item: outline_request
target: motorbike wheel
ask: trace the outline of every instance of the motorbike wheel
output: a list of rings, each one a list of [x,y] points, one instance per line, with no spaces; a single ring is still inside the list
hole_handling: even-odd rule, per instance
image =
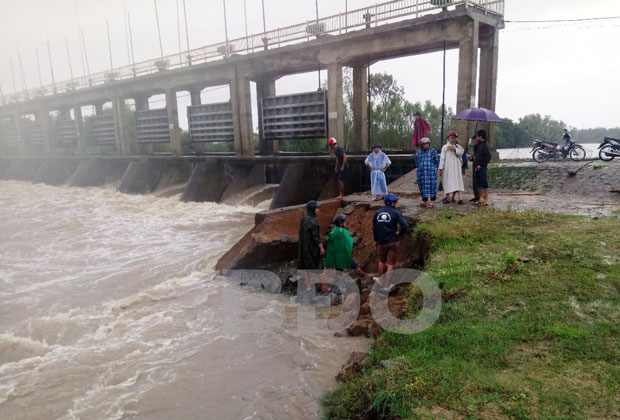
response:
[[[606,154],[613,151],[613,147],[609,144],[607,144],[600,149],[599,154],[599,158],[603,161],[608,162],[613,160],[615,156],[611,155]]]
[[[534,161],[538,163],[543,163],[548,160],[549,156],[549,154],[545,153],[543,149],[539,148],[534,150],[532,156]]]
[[[584,148],[580,146],[576,146],[571,149],[569,153],[570,159],[576,162],[578,162],[583,161],[586,157],[587,154]]]

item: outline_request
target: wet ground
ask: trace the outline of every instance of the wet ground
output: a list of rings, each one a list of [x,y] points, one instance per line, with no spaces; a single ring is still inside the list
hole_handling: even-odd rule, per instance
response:
[[[620,194],[610,192],[620,189],[620,160],[607,163],[599,161],[592,161],[579,163],[562,161],[539,164],[527,161],[511,162],[503,162],[489,166],[490,198],[489,208],[503,210],[535,210],[593,217],[620,215]],[[463,195],[465,206],[452,203],[445,205],[441,203],[444,194],[439,192],[435,210],[423,209],[419,207],[420,201],[415,171],[392,183],[388,189],[401,197],[400,206],[407,212],[417,213],[446,209],[456,209],[471,210],[476,208],[468,201],[473,198],[470,169],[464,177],[466,191]],[[355,200],[372,200],[371,196],[367,194],[355,195]],[[570,177],[569,172],[578,172]]]

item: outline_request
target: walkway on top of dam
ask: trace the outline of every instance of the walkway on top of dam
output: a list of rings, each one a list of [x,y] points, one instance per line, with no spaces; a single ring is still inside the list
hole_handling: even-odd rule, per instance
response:
[[[48,96],[66,93],[73,95],[78,91],[101,87],[105,88],[123,81],[135,81],[153,75],[168,77],[180,75],[182,70],[202,71],[208,68],[207,64],[215,64],[225,59],[244,60],[256,55],[264,57],[266,51],[300,56],[299,61],[283,67],[281,71],[316,71],[315,62],[304,62],[304,50],[318,45],[338,43],[350,44],[357,37],[366,37],[368,32],[361,29],[374,29],[381,32],[401,31],[411,24],[411,18],[423,23],[430,23],[443,18],[448,10],[461,14],[476,13],[478,19],[493,27],[498,23],[495,17],[483,18],[487,15],[504,16],[504,0],[397,0],[382,3],[261,33],[217,43],[169,55],[74,78],[6,95],[2,99],[3,105],[9,105],[13,103],[41,99]],[[396,57],[400,54],[389,45],[384,45],[383,51],[374,51],[373,46],[365,45],[365,59],[377,60]],[[348,61],[339,61],[345,65],[354,65],[355,58],[350,57]],[[401,51],[405,55],[410,55],[413,51]],[[459,45],[449,45],[448,48],[455,48]]]
[[[368,68],[377,61],[453,49],[459,49],[456,112],[475,106],[495,110],[498,62],[499,32],[503,27],[504,0],[396,0],[277,30],[192,50],[185,58],[179,54],[74,80],[13,95],[0,109],[0,132],[3,156],[87,155],[95,147],[96,154],[111,153],[125,156],[154,154],[154,146],[158,144],[178,157],[183,151],[179,116],[184,110],[179,107],[177,93],[190,92],[191,106],[187,108],[190,141],[201,155],[205,144],[231,143],[237,156],[251,157],[255,155],[255,129],[258,125],[259,153],[265,156],[277,152],[279,141],[331,137],[341,140],[345,139],[344,67],[352,67],[352,110],[353,133],[349,151],[358,152],[369,151],[369,97]],[[276,81],[281,77],[327,69],[326,90],[277,96]],[[228,102],[202,104],[201,94],[206,87],[229,86],[230,98]],[[149,98],[165,94],[165,109],[150,109]],[[474,122],[456,121],[457,132],[468,133],[472,131]],[[84,117],[81,109],[92,105],[95,115]],[[256,82],[256,95],[253,99],[251,82]],[[253,109],[258,109],[258,121],[253,121]],[[481,123],[480,128],[489,130],[492,139],[492,128]],[[132,119],[129,106],[136,108]],[[109,103],[112,109],[103,109]]]

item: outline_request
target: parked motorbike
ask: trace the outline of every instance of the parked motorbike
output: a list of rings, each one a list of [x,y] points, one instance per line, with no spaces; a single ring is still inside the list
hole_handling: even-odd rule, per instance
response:
[[[541,163],[553,158],[557,160],[559,158],[565,159],[569,158],[576,162],[583,161],[586,157],[586,152],[584,148],[570,139],[568,139],[565,144],[560,147],[557,143],[547,142],[540,140],[535,140],[532,150],[532,157],[536,162]]]
[[[598,146],[599,152],[599,158],[606,162],[611,161],[615,158],[620,156],[620,139],[613,138],[609,137],[605,137],[602,143]]]

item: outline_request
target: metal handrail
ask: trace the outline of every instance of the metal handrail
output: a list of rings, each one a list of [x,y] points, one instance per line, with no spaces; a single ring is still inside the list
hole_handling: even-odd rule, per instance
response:
[[[228,41],[201,47],[179,54],[178,52],[159,59],[140,62],[133,65],[116,68],[73,79],[19,92],[12,95],[5,95],[10,101],[15,102],[48,95],[93,87],[120,80],[125,80],[169,70],[182,68],[201,63],[227,58],[232,54],[252,53],[274,46],[280,47],[312,39],[324,35],[347,32],[397,21],[411,16],[420,17],[448,7],[452,8],[461,5],[480,8],[487,13],[503,16],[505,0],[446,0],[444,4],[441,0],[394,0],[331,16]]]

